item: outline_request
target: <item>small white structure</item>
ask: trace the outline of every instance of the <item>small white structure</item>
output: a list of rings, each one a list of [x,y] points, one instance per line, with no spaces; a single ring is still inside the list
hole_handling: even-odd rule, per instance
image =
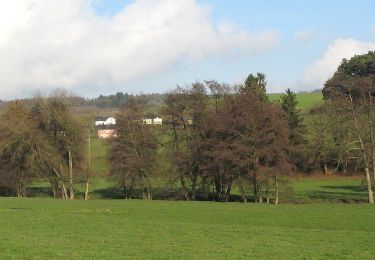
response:
[[[162,125],[162,118],[157,116],[153,119],[153,124],[156,125]]]
[[[107,126],[116,125],[116,119],[112,117],[96,117],[95,120],[95,126]]]
[[[151,125],[151,124],[154,125],[162,125],[162,118],[156,115],[146,115],[144,119],[143,120],[144,124]]]

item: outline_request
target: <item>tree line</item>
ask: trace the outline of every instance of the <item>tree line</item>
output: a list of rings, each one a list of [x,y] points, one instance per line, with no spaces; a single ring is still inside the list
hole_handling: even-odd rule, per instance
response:
[[[114,140],[110,152],[111,174],[123,191],[125,197],[130,197],[134,188],[138,186],[143,190],[143,199],[151,199],[150,179],[155,171],[154,167],[158,165],[155,161],[161,158],[157,156],[159,142],[165,149],[164,155],[173,167],[174,176],[182,188],[184,200],[207,199],[211,196],[216,201],[229,201],[233,187],[236,186],[240,191],[242,200],[246,202],[249,198],[249,192],[251,188],[255,201],[270,203],[271,199],[276,205],[279,200],[279,178],[290,173],[293,167],[288,158],[291,146],[298,143],[298,128],[302,127],[298,111],[295,107],[295,94],[290,91],[283,97],[283,104],[289,115],[288,119],[280,105],[270,102],[267,97],[265,76],[260,73],[248,77],[243,85],[231,86],[212,81],[197,83],[185,88],[179,87],[166,95],[165,104],[162,110],[164,128],[156,134],[155,126],[143,124],[141,118],[145,115],[145,98],[134,100],[122,108],[118,117],[118,137]]]
[[[231,201],[234,189],[243,202],[251,201],[279,204],[281,192],[286,186],[289,174],[308,174],[315,171],[340,174],[358,173],[364,176],[368,193],[368,202],[373,203],[373,190],[375,186],[375,135],[374,131],[375,59],[374,51],[343,61],[331,79],[327,81],[323,89],[324,104],[302,114],[297,107],[296,94],[289,89],[282,95],[279,103],[269,101],[266,92],[267,83],[264,73],[250,74],[242,84],[232,86],[214,81],[198,82],[186,87],[178,87],[163,96],[163,104],[158,111],[163,117],[163,126],[146,125],[143,119],[151,108],[147,96],[128,96],[117,114],[117,137],[111,141],[108,156],[110,164],[110,178],[115,181],[124,198],[133,198],[136,191],[141,191],[142,199],[153,199],[153,181],[157,178],[163,180],[161,186],[169,182],[178,184],[183,200],[202,200]],[[53,197],[74,198],[74,182],[79,176],[86,185],[85,199],[88,199],[91,157],[89,149],[92,135],[92,121],[74,118],[64,96],[56,95],[49,98],[38,98],[26,104],[20,101],[12,102],[0,119],[0,190],[2,194],[26,196],[26,186],[33,180],[42,178],[49,181]]]

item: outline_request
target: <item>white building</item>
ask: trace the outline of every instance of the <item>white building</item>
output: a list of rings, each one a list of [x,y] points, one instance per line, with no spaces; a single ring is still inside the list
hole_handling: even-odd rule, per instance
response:
[[[146,115],[144,119],[143,120],[144,123],[149,125],[153,124],[154,125],[162,125],[162,118],[156,115]]]
[[[95,120],[95,126],[107,126],[116,125],[116,119],[112,117],[96,117]]]

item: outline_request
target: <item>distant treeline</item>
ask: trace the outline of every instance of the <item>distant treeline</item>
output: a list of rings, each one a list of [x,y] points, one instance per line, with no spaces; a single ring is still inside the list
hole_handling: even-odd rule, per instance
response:
[[[105,96],[106,95],[100,95],[99,97],[88,100],[86,98],[85,103],[87,105],[95,106],[101,108],[118,108],[124,105],[128,102],[133,98],[134,98],[134,95],[126,93],[120,92],[115,93],[117,94]],[[165,95],[161,94],[147,94],[149,101],[150,105],[158,107],[158,106],[162,105]]]
[[[109,95],[100,95],[95,98],[86,98],[69,94],[64,94],[64,99],[65,103],[69,106],[77,107],[88,106],[92,106],[100,108],[108,108],[110,109],[119,108],[124,105],[128,102],[133,98],[141,95],[136,95],[120,92],[115,93],[117,94]],[[162,105],[165,98],[165,94],[151,93],[152,94],[147,94],[149,105],[154,107],[158,107]],[[34,102],[34,98],[29,99],[23,99],[22,101],[29,105]],[[0,100],[0,103],[9,103],[4,101]],[[55,94],[51,95],[55,97]]]

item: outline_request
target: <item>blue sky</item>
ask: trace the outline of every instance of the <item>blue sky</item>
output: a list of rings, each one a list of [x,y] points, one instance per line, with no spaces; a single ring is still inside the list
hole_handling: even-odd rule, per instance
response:
[[[211,18],[215,24],[226,20],[254,32],[265,30],[271,30],[277,32],[280,36],[280,45],[275,50],[252,57],[238,58],[234,61],[230,61],[230,68],[225,61],[216,59],[203,61],[195,65],[198,69],[184,68],[175,75],[171,72],[165,75],[171,78],[171,82],[162,75],[156,76],[152,79],[168,85],[188,83],[195,80],[200,80],[205,77],[214,78],[231,83],[238,80],[245,75],[259,71],[265,72],[272,87],[271,92],[281,91],[285,88],[291,87],[297,90],[313,89],[322,87],[321,85],[311,86],[298,86],[299,82],[304,71],[323,55],[328,46],[334,43],[336,38],[351,38],[363,42],[375,42],[375,2],[370,0],[355,1],[351,0],[330,1],[322,0],[238,0],[234,1],[220,0],[200,0],[199,3],[208,5],[211,9]],[[98,1],[95,5],[95,9],[98,14],[106,16],[113,16],[133,1],[125,0],[113,0],[111,1]],[[306,37],[301,44],[295,43],[297,35],[305,33]]]
[[[355,1],[351,0],[332,1],[314,0],[238,0],[234,1],[224,0],[56,0],[46,1],[36,0],[30,9],[30,0],[15,0],[0,11],[0,68],[5,68],[5,76],[0,76],[0,84],[10,88],[0,87],[0,99],[31,95],[38,90],[47,92],[54,87],[66,88],[77,94],[89,97],[121,91],[132,93],[166,92],[176,86],[209,79],[215,79],[229,84],[240,83],[249,73],[264,72],[269,82],[268,92],[281,92],[289,87],[296,91],[320,89],[337,67],[341,60],[375,49],[375,2],[368,0]],[[18,76],[21,70],[24,77]]]

